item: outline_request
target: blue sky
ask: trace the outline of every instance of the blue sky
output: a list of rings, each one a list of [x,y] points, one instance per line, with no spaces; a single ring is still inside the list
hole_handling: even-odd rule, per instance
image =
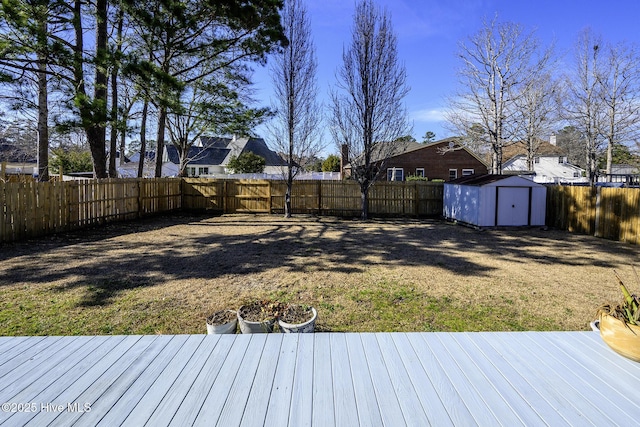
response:
[[[419,140],[428,131],[434,131],[438,139],[451,135],[443,123],[443,113],[446,107],[446,97],[454,93],[457,85],[456,70],[459,64],[455,56],[458,44],[481,29],[483,18],[492,18],[497,12],[499,21],[520,23],[527,30],[536,30],[537,37],[545,44],[555,41],[557,52],[565,63],[571,62],[571,50],[580,31],[588,26],[605,40],[613,43],[624,41],[640,43],[640,0],[634,0],[385,0],[377,0],[377,4],[389,11],[398,39],[399,57],[406,67],[410,91],[405,100],[413,127],[413,136]],[[306,0],[318,59],[318,80],[320,96],[326,102],[330,87],[335,84],[335,71],[340,66],[343,46],[349,43],[355,0]],[[255,75],[257,100],[263,105],[269,104],[271,85],[266,69],[257,68]],[[324,154],[337,153],[337,149],[326,133],[327,146]]]

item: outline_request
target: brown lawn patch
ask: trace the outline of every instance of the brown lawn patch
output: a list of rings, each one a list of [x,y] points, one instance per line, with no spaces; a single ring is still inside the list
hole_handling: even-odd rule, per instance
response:
[[[317,331],[448,331],[505,330],[586,330],[601,303],[620,299],[613,268],[624,277],[632,278],[631,265],[640,265],[640,247],[552,230],[478,230],[431,220],[375,220],[367,222],[330,218],[241,215],[207,217],[183,214],[119,224],[0,247],[0,335],[205,333],[205,318],[220,309],[235,308],[250,300],[267,299],[314,305],[318,311]]]

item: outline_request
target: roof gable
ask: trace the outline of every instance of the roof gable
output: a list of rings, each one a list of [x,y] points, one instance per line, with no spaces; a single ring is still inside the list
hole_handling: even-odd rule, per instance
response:
[[[220,165],[227,156],[229,150],[225,149],[204,147],[199,147],[191,146],[188,153],[189,164],[200,165]],[[168,144],[166,147],[167,154],[169,161],[175,164],[179,164],[180,162],[177,148],[173,144]]]
[[[287,164],[278,154],[268,148],[265,142],[262,138],[250,138],[246,143],[242,151],[243,152],[251,152],[255,154],[264,158],[267,166],[286,166]]]
[[[267,166],[286,166],[287,164],[278,154],[268,148],[263,139],[259,138],[240,138],[236,139],[209,137],[201,137],[202,147],[198,146],[194,146],[190,147],[188,155],[189,160],[187,164],[198,165],[227,166],[232,156],[238,156],[245,152],[251,152],[264,158]],[[166,144],[166,151],[168,159],[171,163],[179,164],[179,156],[177,148],[172,144]]]
[[[553,157],[566,156],[565,151],[561,148],[546,141],[540,141],[536,154],[537,157]],[[519,142],[503,147],[503,158],[505,162],[519,156],[527,156],[527,149],[525,143]]]

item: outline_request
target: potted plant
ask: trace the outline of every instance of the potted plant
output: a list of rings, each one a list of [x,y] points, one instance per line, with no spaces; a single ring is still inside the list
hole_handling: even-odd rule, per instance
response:
[[[240,307],[237,313],[238,322],[242,333],[268,333],[273,332],[274,325],[281,312],[283,307],[281,303],[274,302],[270,300],[253,301]]]
[[[278,324],[282,333],[312,333],[314,332],[317,315],[316,309],[308,305],[292,304],[287,307],[283,310],[281,315],[278,319]]]
[[[603,305],[599,310],[599,326],[600,334],[604,342],[611,348],[618,353],[637,362],[640,362],[640,298],[636,295],[630,293],[616,272],[615,272],[617,278],[623,295],[623,299],[620,303]]]
[[[213,313],[213,314],[206,318],[207,332],[209,334],[235,334],[237,327],[237,312],[234,310],[220,310]]]

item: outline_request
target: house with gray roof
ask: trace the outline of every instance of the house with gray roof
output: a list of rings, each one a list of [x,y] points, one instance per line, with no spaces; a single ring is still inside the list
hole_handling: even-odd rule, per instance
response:
[[[227,166],[232,157],[236,157],[245,152],[250,152],[264,158],[266,164],[264,174],[280,174],[287,165],[286,161],[281,158],[276,152],[270,150],[262,138],[253,138],[247,137],[239,138],[203,137],[199,138],[189,151],[188,155],[187,172],[188,176],[198,176],[230,173]],[[179,166],[179,155],[175,146],[167,144],[164,151],[163,161]]]

